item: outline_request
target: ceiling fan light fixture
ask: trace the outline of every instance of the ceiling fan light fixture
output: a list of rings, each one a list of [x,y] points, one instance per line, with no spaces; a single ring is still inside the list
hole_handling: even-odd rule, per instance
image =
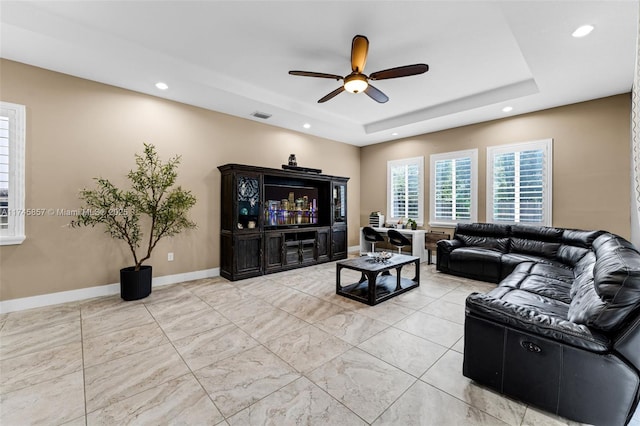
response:
[[[573,37],[578,38],[584,37],[588,35],[594,30],[594,26],[592,25],[586,24],[588,25],[583,25],[577,28],[572,34]]]
[[[344,89],[351,93],[358,93],[362,92],[368,88],[368,82],[366,77],[362,74],[351,74],[345,78]]]

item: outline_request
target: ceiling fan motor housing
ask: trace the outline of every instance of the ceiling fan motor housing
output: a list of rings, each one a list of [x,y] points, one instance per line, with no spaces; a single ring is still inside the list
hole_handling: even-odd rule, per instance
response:
[[[352,93],[358,93],[364,91],[368,86],[368,80],[366,75],[359,73],[353,73],[344,78],[344,89]]]

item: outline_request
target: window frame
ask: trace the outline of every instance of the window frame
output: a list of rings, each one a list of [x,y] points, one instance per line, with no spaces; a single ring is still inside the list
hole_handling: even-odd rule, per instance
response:
[[[9,117],[9,193],[8,202],[9,206],[8,223],[8,229],[4,230],[0,230],[0,245],[17,245],[22,243],[26,239],[25,230],[25,156],[26,134],[26,106],[8,102],[0,101],[0,115]]]
[[[487,147],[486,190],[486,216],[487,222],[505,224],[515,224],[535,226],[552,226],[553,174],[553,138]],[[528,151],[532,150],[543,150],[544,165],[543,166],[543,208],[542,210],[543,218],[542,222],[525,222],[495,221],[493,214],[493,206],[494,200],[493,195],[494,172],[493,174],[494,158],[498,154]]]
[[[473,223],[478,221],[478,148],[466,150],[455,151],[430,155],[430,168],[429,225],[433,227],[454,227],[458,223]],[[461,159],[467,157],[471,158],[471,195],[470,220],[460,220],[452,219],[450,220],[436,219],[436,161]]]
[[[394,167],[416,164],[418,168],[418,217],[414,218],[412,217],[416,222],[418,226],[422,226],[424,223],[424,156],[417,157],[414,157],[387,161],[387,212],[386,223],[397,223],[399,219],[406,219],[406,216],[398,217],[391,216],[393,210],[392,181],[391,172]]]

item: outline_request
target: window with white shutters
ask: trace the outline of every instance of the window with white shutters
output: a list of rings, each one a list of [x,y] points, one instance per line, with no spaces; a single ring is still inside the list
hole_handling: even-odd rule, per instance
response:
[[[424,157],[416,157],[400,160],[388,161],[387,166],[387,198],[388,202],[387,211],[387,221],[396,222],[402,218],[404,222],[408,218],[414,219],[419,225],[423,225],[423,207],[424,203],[423,198],[423,169]]]
[[[25,179],[24,173],[25,133],[25,106],[4,102],[0,102],[0,245],[20,244],[25,239],[24,230],[24,219],[26,215],[24,200]]]
[[[552,222],[551,214],[552,210],[552,139],[503,146],[491,147],[487,148],[487,215],[488,221],[498,223],[516,223],[551,226]]]
[[[459,222],[477,222],[477,149],[430,155],[430,226],[447,226],[454,225]]]

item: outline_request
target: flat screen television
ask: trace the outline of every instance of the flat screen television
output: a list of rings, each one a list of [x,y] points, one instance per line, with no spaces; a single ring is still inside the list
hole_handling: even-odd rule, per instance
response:
[[[265,200],[265,207],[264,226],[272,228],[283,227],[296,227],[308,225],[318,225],[319,221],[319,191],[317,187],[274,184],[265,184],[264,188]]]

